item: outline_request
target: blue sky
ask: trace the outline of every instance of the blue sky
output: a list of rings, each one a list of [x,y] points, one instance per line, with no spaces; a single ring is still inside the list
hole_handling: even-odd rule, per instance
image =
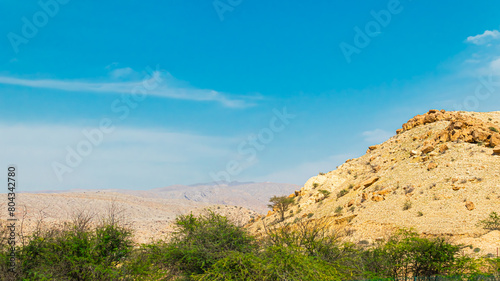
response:
[[[224,179],[243,181],[269,181],[302,184],[315,174],[332,170],[347,159],[363,155],[367,146],[384,141],[407,120],[430,109],[489,111],[498,110],[500,89],[500,3],[492,1],[366,1],[362,3],[349,1],[284,1],[280,2],[235,0],[200,1],[195,4],[184,1],[125,1],[105,3],[101,1],[49,0],[27,3],[9,0],[0,2],[0,133],[0,166],[18,165],[21,190],[87,188],[120,188],[143,189]]]

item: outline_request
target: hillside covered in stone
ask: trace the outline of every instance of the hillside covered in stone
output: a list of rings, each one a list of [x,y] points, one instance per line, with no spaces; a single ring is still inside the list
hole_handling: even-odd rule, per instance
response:
[[[286,212],[285,221],[278,224],[295,223],[299,221],[325,219],[330,221],[343,240],[368,245],[387,237],[394,231],[401,228],[412,228],[425,236],[448,236],[453,242],[471,245],[481,255],[490,253],[495,255],[500,245],[500,232],[484,230],[477,222],[486,218],[493,211],[500,212],[500,112],[479,113],[475,112],[450,112],[431,110],[425,114],[416,116],[403,125],[392,138],[381,144],[370,146],[366,154],[358,159],[349,159],[333,171],[310,178],[301,189],[290,195],[294,200],[293,206]],[[276,224],[280,221],[278,212],[270,211],[267,216],[259,217],[247,226],[255,233],[262,233],[265,226]]]

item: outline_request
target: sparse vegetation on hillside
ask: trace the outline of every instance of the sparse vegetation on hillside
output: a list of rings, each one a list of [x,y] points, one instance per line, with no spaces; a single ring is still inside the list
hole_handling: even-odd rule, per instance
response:
[[[484,229],[493,230],[500,230],[500,216],[495,212],[491,212],[493,213],[490,213],[488,218],[479,222],[479,225],[483,227]]]
[[[330,191],[326,190],[322,190],[324,189],[318,191],[322,194],[323,194],[323,195],[325,199],[329,197],[331,193]]]
[[[350,192],[346,189],[343,189],[337,193],[337,198],[343,197],[345,195],[349,193]]]

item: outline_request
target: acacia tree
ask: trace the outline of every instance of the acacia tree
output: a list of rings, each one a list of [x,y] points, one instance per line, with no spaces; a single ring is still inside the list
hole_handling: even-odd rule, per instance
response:
[[[274,210],[278,211],[281,217],[281,220],[284,220],[284,217],[285,213],[294,202],[294,199],[286,196],[274,196],[268,201],[272,203],[267,206],[273,210]]]

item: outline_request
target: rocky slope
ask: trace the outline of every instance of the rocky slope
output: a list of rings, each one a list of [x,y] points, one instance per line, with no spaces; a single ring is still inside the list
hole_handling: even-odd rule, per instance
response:
[[[423,235],[450,237],[454,242],[467,244],[480,249],[479,254],[497,254],[497,248],[500,248],[500,231],[487,231],[477,225],[479,221],[486,218],[491,211],[500,211],[500,112],[479,113],[469,112],[449,112],[432,110],[425,114],[416,116],[403,125],[392,138],[381,144],[370,146],[366,154],[358,159],[350,159],[333,171],[313,177],[307,181],[301,189],[290,195],[294,200],[294,205],[288,212],[284,223],[293,223],[299,220],[311,220],[326,218],[336,225],[336,230],[344,235],[342,239],[357,243],[372,243],[389,235],[395,230],[401,228],[413,228]],[[262,233],[264,224],[270,225],[279,221],[279,213],[270,211],[267,216],[260,217],[247,226],[256,233]]]

